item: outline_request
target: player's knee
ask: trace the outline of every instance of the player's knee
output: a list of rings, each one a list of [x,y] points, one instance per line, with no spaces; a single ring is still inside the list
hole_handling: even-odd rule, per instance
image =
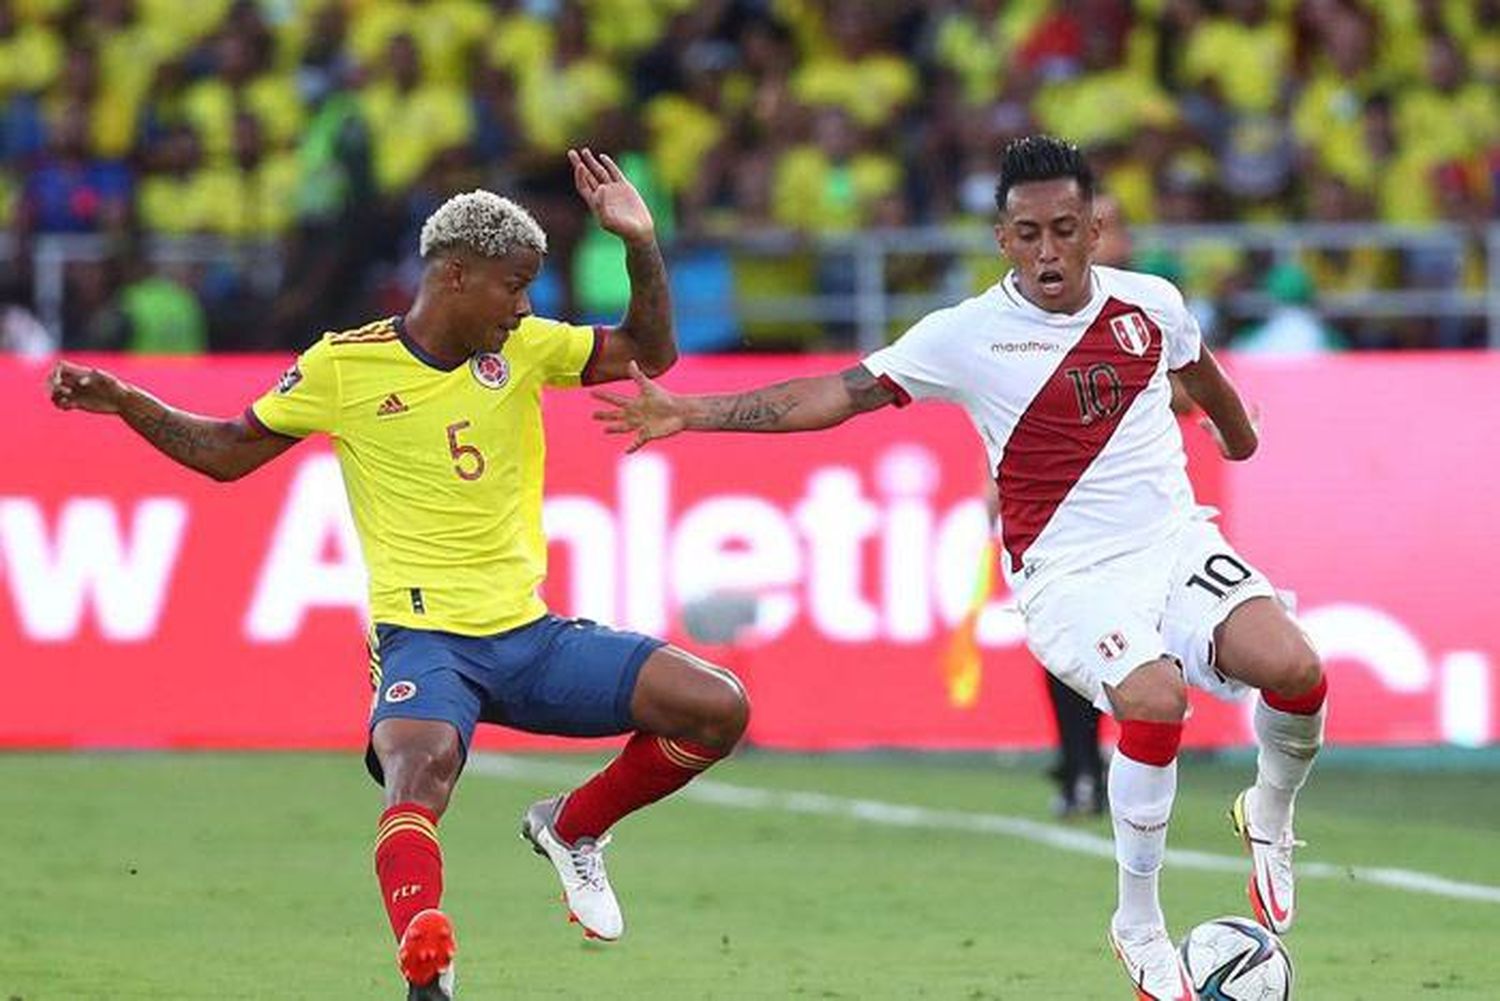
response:
[[[1323,681],[1323,671],[1320,656],[1306,643],[1298,643],[1284,660],[1282,668],[1272,688],[1276,694],[1285,698],[1295,698],[1313,691]]]
[[[739,741],[747,728],[750,715],[749,700],[743,688],[736,679],[726,673],[725,682],[706,702],[701,717],[699,741],[706,745],[725,752],[731,750]]]
[[[1180,723],[1186,718],[1188,703],[1186,686],[1179,679],[1163,684],[1138,699],[1136,718],[1147,721],[1173,723]]]
[[[1108,691],[1117,718],[1122,720],[1131,719],[1152,722],[1180,723],[1186,717],[1188,706],[1187,687],[1179,667],[1172,660],[1162,659],[1138,667],[1121,685]]]
[[[441,814],[446,808],[461,769],[462,753],[455,740],[451,745],[436,746],[394,747],[381,754],[388,800],[392,802],[417,802]]]

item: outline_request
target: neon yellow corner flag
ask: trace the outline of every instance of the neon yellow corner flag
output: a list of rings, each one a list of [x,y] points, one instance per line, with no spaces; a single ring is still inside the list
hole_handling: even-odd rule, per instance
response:
[[[957,708],[970,709],[978,702],[983,672],[982,655],[977,636],[978,621],[992,591],[997,553],[993,538],[987,540],[982,550],[980,566],[969,606],[951,634],[942,664],[943,675],[950,703]]]

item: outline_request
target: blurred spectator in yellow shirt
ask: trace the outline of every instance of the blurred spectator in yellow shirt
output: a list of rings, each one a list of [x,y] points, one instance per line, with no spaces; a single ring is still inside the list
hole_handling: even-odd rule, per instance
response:
[[[1474,155],[1500,137],[1500,96],[1492,85],[1468,78],[1462,49],[1451,36],[1439,34],[1427,37],[1426,50],[1427,60],[1423,83],[1397,91],[1394,109],[1398,142],[1403,150],[1420,151],[1432,164],[1461,159]]]
[[[933,22],[929,44],[934,64],[954,72],[961,83],[964,102],[972,107],[983,107],[999,97],[1006,77],[1017,69],[1016,47],[1031,35],[1038,24],[1049,14],[1050,0],[946,0],[934,4]]]
[[[1183,83],[1191,84],[1213,80],[1226,104],[1237,112],[1267,113],[1277,107],[1282,89],[1289,84],[1292,52],[1291,26],[1286,20],[1272,17],[1267,0],[1228,0],[1222,14],[1199,21],[1188,38],[1182,58]]]
[[[1375,67],[1376,38],[1374,21],[1351,10],[1332,8],[1336,11],[1315,24],[1308,44],[1318,53],[1311,59],[1312,67],[1292,108],[1293,133],[1319,166],[1358,189],[1373,188],[1378,162],[1372,159],[1366,142],[1365,105],[1377,90],[1378,76]]]
[[[1081,72],[1044,81],[1031,106],[1038,123],[1049,133],[1068,136],[1082,147],[1126,138],[1144,129],[1169,125],[1177,119],[1177,105],[1150,76],[1138,71],[1125,61],[1127,34],[1102,25],[1086,24],[1082,26]]]
[[[86,146],[92,153],[110,159],[122,158],[132,146],[135,129],[135,105],[115,99],[101,83],[97,50],[88,45],[74,45],[66,51],[63,68],[56,87],[49,91],[43,101],[43,111],[49,130],[75,107],[86,108],[87,134]]]
[[[786,227],[812,232],[846,232],[868,224],[879,200],[899,187],[902,175],[899,163],[888,154],[860,146],[856,129],[846,112],[828,107],[814,114],[814,143],[798,145],[784,152],[775,168],[773,218]]]
[[[234,154],[232,161],[211,167],[204,182],[209,191],[210,207],[207,225],[209,231],[231,239],[268,239],[282,236],[294,222],[300,170],[297,154],[289,150],[270,151],[266,148],[259,118],[243,111],[235,119]]]
[[[140,222],[149,232],[170,236],[184,236],[209,231],[215,208],[213,187],[210,183],[201,144],[192,125],[184,124],[172,129],[154,145],[147,163],[148,171],[140,182],[137,203],[137,214]]]
[[[35,94],[52,85],[62,66],[63,47],[60,35],[48,24],[39,20],[18,18],[13,0],[0,0],[0,109],[14,95]]]
[[[792,94],[802,103],[813,108],[830,106],[842,109],[861,127],[876,127],[889,122],[916,97],[918,80],[912,61],[891,47],[885,34],[892,20],[887,9],[855,0],[829,0],[827,25],[833,45],[829,50],[808,52],[792,78]]]
[[[517,47],[514,42],[497,36],[488,56],[513,74],[517,88],[517,106],[527,145],[540,154],[559,154],[572,143],[584,141],[596,117],[606,110],[627,104],[630,88],[619,70],[588,47],[588,24],[579,0],[563,0],[555,25],[513,15],[513,23],[524,29],[525,47]]]
[[[150,25],[139,13],[133,0],[95,0],[78,8],[81,21],[74,35],[77,42],[93,50],[98,86],[95,114],[95,139],[98,151],[109,156],[120,157],[130,152],[135,142],[138,108],[151,83],[157,64],[171,53],[170,34],[161,27]]]
[[[276,148],[285,148],[293,144],[304,123],[305,110],[293,76],[269,72],[270,36],[225,30],[213,43],[214,74],[191,85],[184,98],[187,117],[197,130],[207,159],[217,161],[232,157],[236,115],[243,109],[258,116],[269,144]]]
[[[689,216],[695,218],[721,183],[727,166],[725,143],[734,115],[726,103],[724,89],[731,50],[720,44],[701,41],[692,44],[684,55],[685,91],[661,93],[645,106],[643,116],[648,138],[648,148],[659,181]]]
[[[461,86],[465,83],[473,53],[496,27],[492,11],[480,0],[368,0],[354,8],[348,32],[348,47],[354,60],[369,71],[378,73],[382,61],[388,56],[392,40],[399,35],[410,35],[419,52],[424,78],[433,83]]]
[[[1382,222],[1405,225],[1427,224],[1436,220],[1438,208],[1430,180],[1432,161],[1420,148],[1402,148],[1397,137],[1392,101],[1385,94],[1375,94],[1364,104],[1362,121],[1364,145],[1362,152],[1369,169],[1360,179],[1356,189],[1372,193],[1377,218]]]
[[[383,75],[364,89],[361,106],[372,136],[375,181],[381,193],[396,194],[416,181],[441,152],[468,144],[474,130],[468,95],[458,87],[423,80],[419,52],[411,35],[399,34],[390,39]]]
[[[647,49],[661,37],[665,27],[674,16],[689,12],[706,19],[717,20],[730,5],[729,0],[583,0],[588,28],[589,48],[613,62],[619,63]]]

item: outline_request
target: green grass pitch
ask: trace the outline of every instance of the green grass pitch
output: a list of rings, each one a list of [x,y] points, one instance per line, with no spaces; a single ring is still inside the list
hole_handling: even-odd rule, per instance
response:
[[[525,998],[758,999],[1129,999],[1130,992],[1103,940],[1115,885],[1111,861],[1002,830],[975,830],[963,817],[982,814],[1034,821],[1041,829],[1107,837],[1105,822],[1051,825],[1039,760],[904,756],[808,757],[748,753],[713,770],[707,796],[678,796],[618,825],[610,871],[626,912],[628,935],[613,946],[585,943],[566,921],[551,871],[515,835],[521,809],[596,765],[598,758],[477,759],[441,828],[448,872],[445,902],[459,929],[459,999]],[[379,800],[353,753],[336,755],[0,754],[0,1001],[69,1001],[405,998],[369,863]],[[1382,767],[1334,754],[1315,773],[1298,815],[1303,861],[1322,864],[1325,874],[1299,883],[1300,919],[1288,940],[1303,1001],[1491,1001],[1500,995],[1500,776],[1491,753],[1470,769]],[[1222,813],[1251,770],[1247,758],[1184,761],[1171,846],[1228,858],[1238,854]],[[1247,914],[1243,871],[1168,865],[1163,892],[1173,933],[1220,913]],[[1480,890],[1475,900],[1373,884],[1365,873],[1380,867],[1406,869]],[[877,810],[869,819],[849,815],[852,800],[925,808],[923,813]]]

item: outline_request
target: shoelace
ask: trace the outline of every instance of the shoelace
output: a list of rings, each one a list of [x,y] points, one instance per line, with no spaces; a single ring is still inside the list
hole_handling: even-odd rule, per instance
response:
[[[569,854],[575,873],[580,883],[596,891],[602,890],[605,882],[605,876],[602,851],[611,839],[607,834],[594,842],[570,849]]]
[[[1270,849],[1269,860],[1280,869],[1290,871],[1292,864],[1292,853],[1294,849],[1305,847],[1307,843],[1303,840],[1296,837],[1290,832],[1284,832],[1279,838],[1267,844]]]

